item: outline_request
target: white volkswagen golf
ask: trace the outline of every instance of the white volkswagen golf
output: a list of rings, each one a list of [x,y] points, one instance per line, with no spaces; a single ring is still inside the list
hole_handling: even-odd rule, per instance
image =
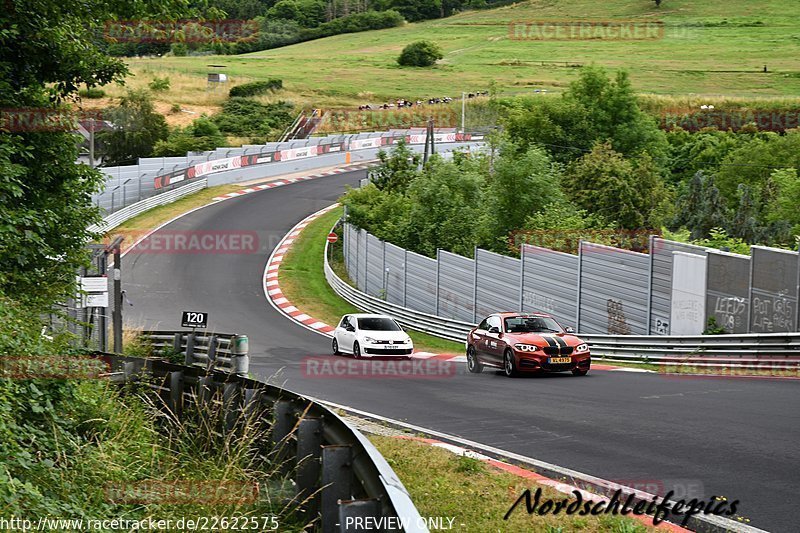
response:
[[[343,316],[333,334],[332,349],[335,355],[342,353],[352,354],[355,358],[387,356],[409,356],[413,351],[413,345],[412,340],[393,318],[385,315],[367,314],[350,314]]]

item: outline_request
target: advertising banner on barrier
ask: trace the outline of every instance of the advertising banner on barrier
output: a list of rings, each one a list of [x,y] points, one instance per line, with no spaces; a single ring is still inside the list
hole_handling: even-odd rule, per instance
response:
[[[242,167],[242,159],[241,155],[236,157],[218,160],[213,160],[193,166],[194,172],[192,177],[199,177],[213,173],[230,170]]]
[[[318,146],[314,145],[315,146],[310,146],[285,150],[282,150],[279,152],[280,156],[279,160],[282,161],[292,160],[310,157],[314,156],[318,154]]]
[[[357,150],[369,148],[375,148],[381,146],[381,137],[373,137],[375,138],[361,139],[354,140],[350,142],[350,150]]]
[[[244,157],[238,156],[236,157],[209,161],[195,165],[187,169],[183,169],[165,175],[159,176],[154,179],[155,188],[158,189],[183,181],[200,177],[213,173],[236,169],[251,163],[247,162],[243,164]]]

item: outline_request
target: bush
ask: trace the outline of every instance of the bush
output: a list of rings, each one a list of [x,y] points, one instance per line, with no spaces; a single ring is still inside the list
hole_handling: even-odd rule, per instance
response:
[[[270,80],[247,83],[235,86],[230,89],[229,94],[230,98],[237,97],[246,97],[257,96],[268,92],[282,89],[282,80],[278,79],[268,79]]]
[[[434,43],[430,41],[423,40],[412,43],[405,47],[396,61],[402,66],[428,67],[433,65],[438,60],[443,58],[443,53],[440,47]]]
[[[156,77],[147,85],[151,90],[155,92],[164,92],[170,90],[170,80],[166,77],[162,78]]]
[[[376,11],[368,11],[338,18],[322,24],[315,28],[302,30],[300,34],[303,41],[347,33],[352,33],[400,26],[404,23],[404,19],[402,15],[396,11],[392,10],[378,12]]]
[[[78,91],[80,97],[84,98],[93,99],[97,99],[105,97],[106,95],[105,91],[99,88],[91,87],[92,88],[82,89]]]
[[[213,150],[225,144],[226,139],[216,124],[207,117],[203,116],[193,121],[192,125],[185,128],[177,128],[171,132],[168,139],[156,142],[152,155],[156,157],[177,156],[184,156],[188,152],[199,152]]]
[[[292,113],[293,107],[285,102],[280,102],[269,104],[264,104],[245,98],[237,97],[230,99],[223,104],[222,112],[213,116],[212,120],[224,134],[240,137],[276,137],[293,121],[294,117]]]

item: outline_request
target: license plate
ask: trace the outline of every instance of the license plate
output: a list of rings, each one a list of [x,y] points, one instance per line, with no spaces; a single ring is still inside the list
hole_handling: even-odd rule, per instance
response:
[[[572,363],[571,357],[553,357],[549,358],[549,363],[554,364]]]

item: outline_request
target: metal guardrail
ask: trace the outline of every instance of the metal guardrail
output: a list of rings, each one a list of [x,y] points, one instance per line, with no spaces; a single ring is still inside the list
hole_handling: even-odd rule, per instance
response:
[[[763,368],[767,365],[769,370],[800,370],[800,333],[687,336],[640,336],[579,334],[590,346],[592,354],[613,362],[652,363],[668,366]],[[421,312],[388,302],[360,291],[344,281],[335,273],[328,260],[328,244],[326,244],[324,259],[324,272],[329,285],[340,297],[364,311],[391,315],[406,327],[457,342],[465,342],[467,334],[474,324]]]
[[[154,207],[170,203],[182,197],[193,193],[207,187],[207,181],[205,178],[194,182],[174,189],[164,193],[153,196],[129,205],[110,214],[104,218],[103,222],[98,225],[90,226],[89,231],[108,231],[113,229],[120,225],[124,222]]]
[[[112,381],[123,383],[137,380],[144,374],[150,378],[143,381],[163,399],[170,412],[180,417],[188,405],[216,401],[222,406],[225,432],[236,431],[243,418],[258,419],[270,428],[270,442],[263,442],[264,452],[293,476],[296,487],[294,501],[319,518],[318,532],[336,533],[347,531],[347,518],[373,519],[392,518],[388,523],[397,527],[384,530],[411,533],[428,533],[424,523],[402,482],[383,457],[370,441],[330,409],[310,399],[273,385],[197,363],[213,361],[214,343],[216,338],[216,361],[220,362],[226,352],[230,359],[236,359],[236,335],[195,335],[192,349],[191,333],[161,331],[144,333],[156,348],[174,350],[178,342],[187,355],[192,352],[191,365],[178,365],[159,359],[148,359],[106,354],[97,354],[110,365]]]
[[[248,339],[245,335],[227,334],[219,334],[199,332],[148,331],[140,335],[154,350],[163,354],[169,353],[183,356],[185,365],[190,366],[200,364],[207,368],[212,368],[234,373],[240,376],[247,377],[249,370]]]

